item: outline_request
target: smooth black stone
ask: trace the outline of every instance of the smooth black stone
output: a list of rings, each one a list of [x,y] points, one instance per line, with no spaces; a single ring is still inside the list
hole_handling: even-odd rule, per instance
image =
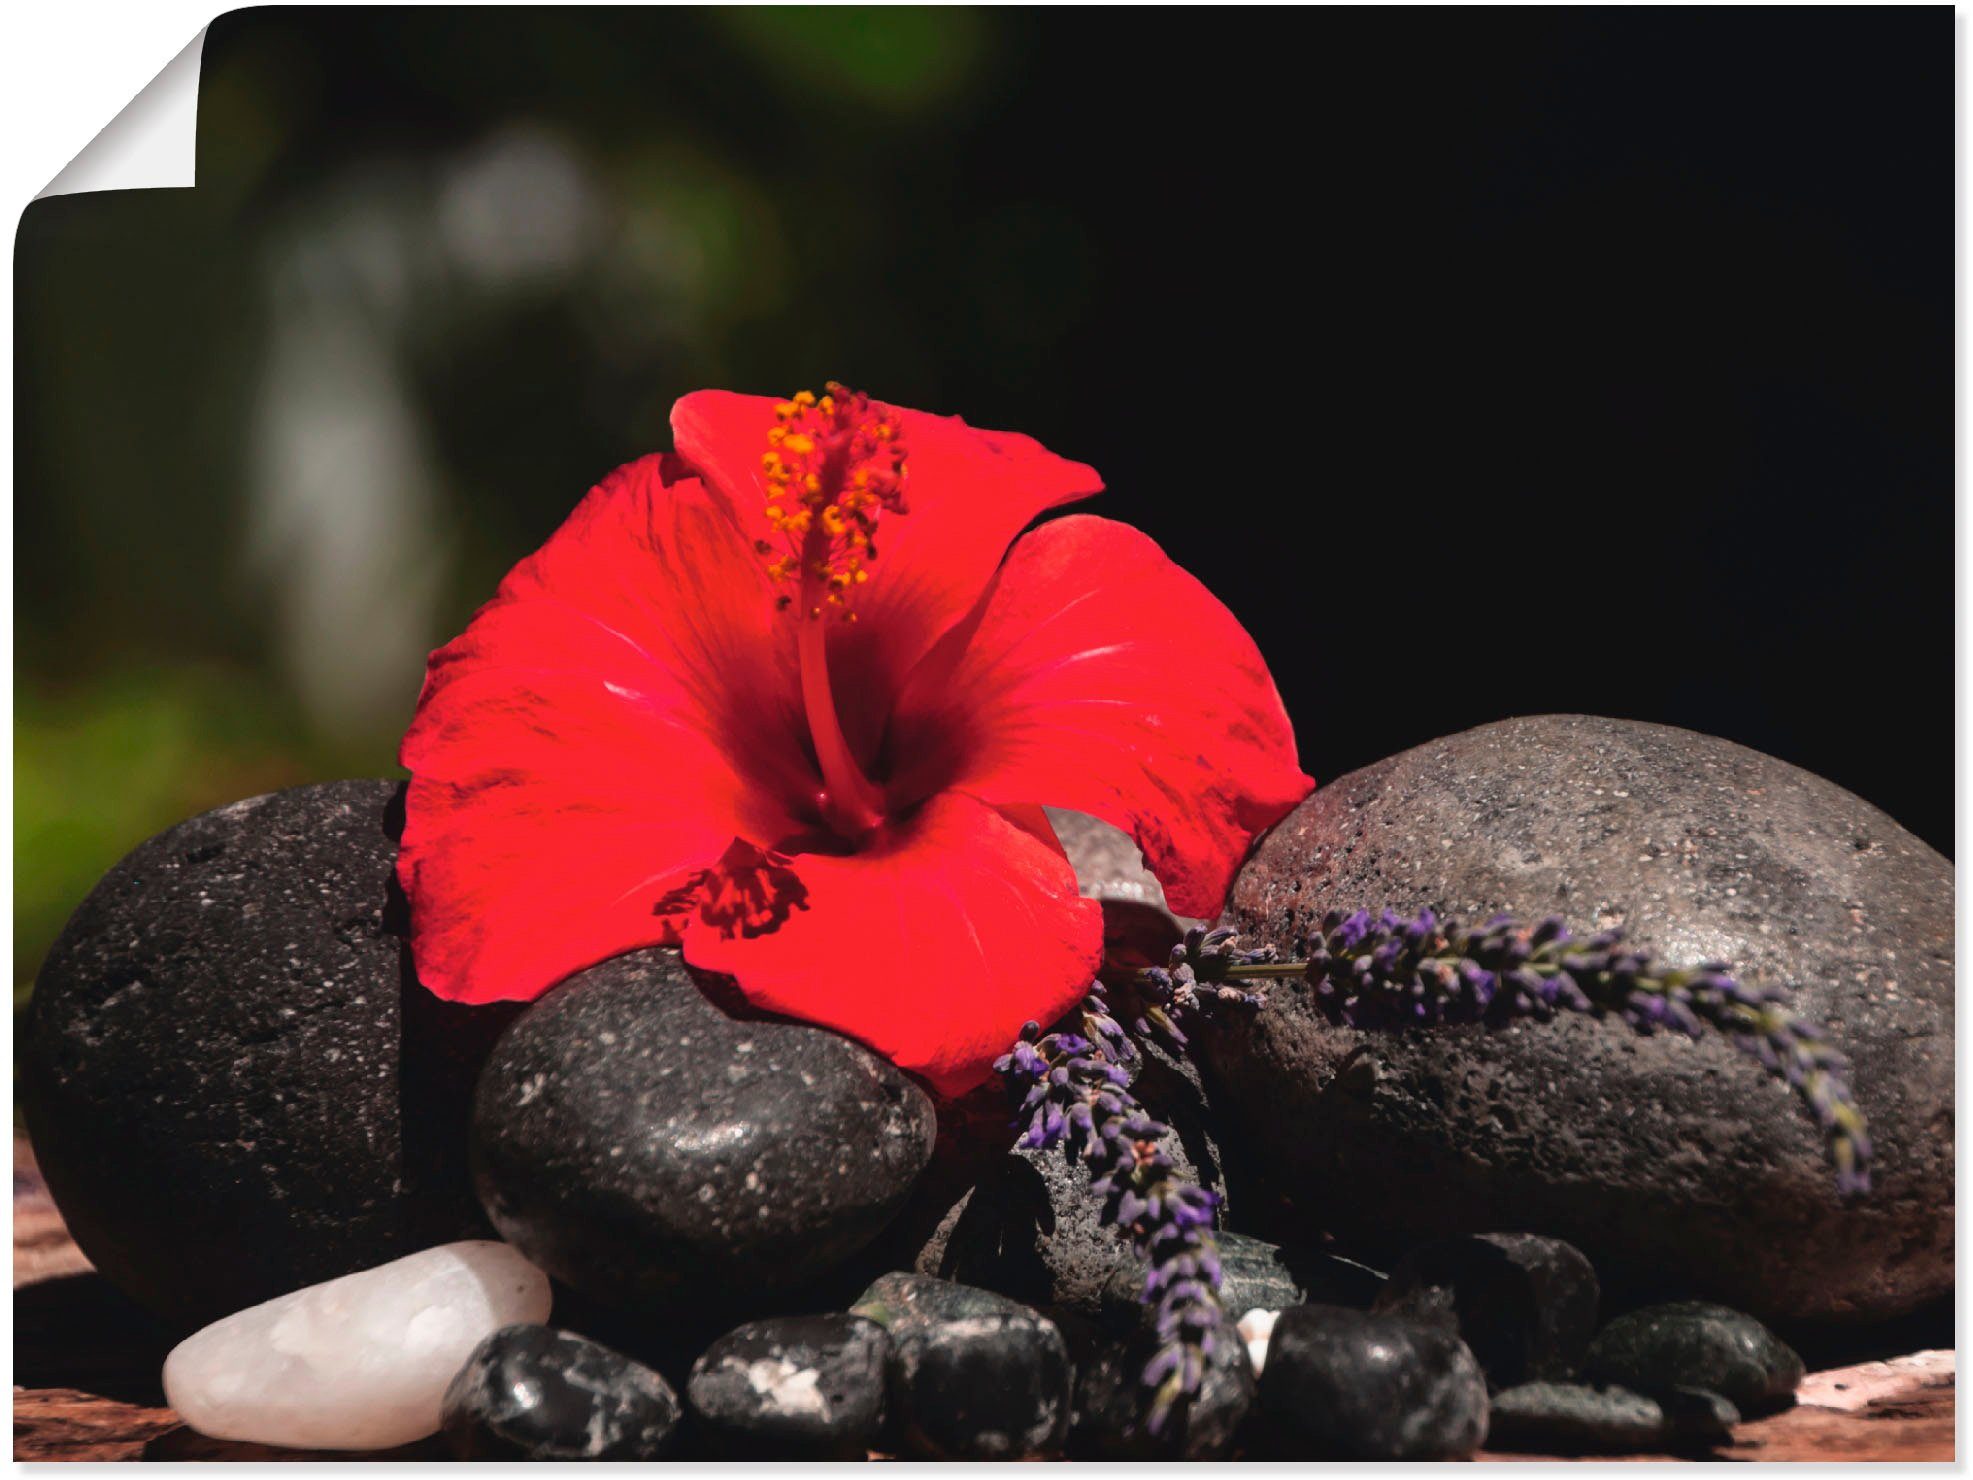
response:
[[[1572,1454],[1653,1452],[1663,1447],[1669,1433],[1664,1412],[1657,1401],[1628,1389],[1539,1380],[1507,1388],[1492,1395],[1488,1441],[1496,1451]]]
[[[1470,1351],[1443,1325],[1331,1306],[1305,1305],[1282,1311],[1274,1326],[1258,1388],[1262,1409],[1285,1439],[1286,1457],[1373,1460],[1437,1460],[1465,1458],[1477,1450],[1487,1437],[1488,1399],[1484,1378]]]
[[[1598,1323],[1599,1287],[1593,1267],[1581,1252],[1565,1242],[1522,1232],[1468,1236],[1435,1242],[1411,1251],[1394,1268],[1374,1308],[1420,1316],[1448,1312],[1495,1390],[1537,1380],[1562,1380],[1574,1375]]]
[[[1680,1444],[1710,1445],[1730,1442],[1733,1428],[1742,1421],[1738,1406],[1723,1395],[1703,1388],[1681,1385],[1659,1393],[1658,1400],[1665,1413],[1673,1441]]]
[[[843,1263],[879,1233],[901,1205],[932,1150],[934,1113],[928,1096],[892,1065],[842,1035],[805,1025],[730,1016],[671,950],[646,950],[622,956],[578,974],[539,1000],[502,1036],[480,1078],[473,1113],[472,1150],[475,1183],[495,1228],[541,1268],[590,1297],[657,1315],[715,1309],[741,1315]]]
[[[1877,1154],[1871,1196],[1842,1201],[1824,1137],[1801,1100],[1720,1035],[1641,1037],[1619,1021],[1569,1014],[1499,1030],[1460,1026],[1408,1034],[1332,1027],[1302,982],[1275,983],[1260,1010],[1201,1035],[1216,1109],[1229,1117],[1228,1135],[1276,1175],[1309,1233],[1332,1232],[1348,1247],[1379,1248],[1506,1227],[1537,1228],[1588,1253],[1606,1287],[1633,1299],[1710,1295],[1774,1320],[1877,1321],[1917,1308],[1953,1288],[1954,1133],[1954,892],[1952,864],[1861,799],[1816,776],[1723,740],[1660,726],[1575,715],[1510,720],[1432,742],[1327,783],[1269,834],[1237,879],[1226,920],[1254,940],[1287,948],[1329,908],[1432,909],[1470,923],[1507,909],[1530,921],[1558,912],[1580,933],[1621,921],[1633,942],[1679,964],[1727,959],[1745,982],[1791,986],[1796,1007],[1847,1052]]]
[[[1660,1400],[1621,1387],[1535,1381],[1497,1392],[1492,1401],[1488,1443],[1493,1450],[1566,1454],[1658,1452],[1725,1441],[1740,1417],[1732,1404],[1717,1394],[1683,1390]]]
[[[1586,1380],[1613,1383],[1654,1394],[1679,1387],[1700,1388],[1720,1395],[1748,1415],[1790,1406],[1804,1373],[1803,1359],[1757,1319],[1726,1307],[1699,1302],[1682,1302],[1639,1309],[1611,1321],[1593,1339],[1582,1366]]]
[[[660,1374],[611,1349],[579,1335],[538,1325],[513,1325],[500,1330],[479,1345],[445,1393],[442,1406],[443,1432],[453,1454],[464,1460],[615,1461],[650,1460],[663,1456],[677,1431],[682,1409],[676,1394]]]
[[[1073,1458],[1104,1460],[1214,1459],[1229,1456],[1256,1398],[1256,1382],[1244,1342],[1228,1316],[1217,1332],[1198,1394],[1175,1409],[1154,1435],[1148,1424],[1151,1391],[1140,1382],[1140,1375],[1157,1348],[1154,1331],[1140,1330],[1129,1342],[1108,1344],[1078,1366],[1068,1446]]]
[[[970,1316],[948,1321],[908,1322],[894,1328],[889,1390],[896,1431],[905,1451],[923,1459],[1012,1460],[1053,1456],[1062,1450],[1071,1414],[1074,1373],[1061,1333],[1052,1322],[1031,1309]]]
[[[880,1324],[852,1314],[771,1317],[745,1325],[716,1340],[694,1365],[685,1392],[692,1412],[715,1453],[732,1458],[861,1459],[876,1445],[884,1419],[891,1339]]]
[[[473,1076],[512,1010],[442,1003],[416,983],[403,939],[405,907],[394,876],[404,787],[389,780],[356,780],[301,787],[232,804],[187,821],[140,846],[111,870],[77,909],[43,965],[25,1019],[18,1089],[40,1165],[72,1235],[107,1280],[178,1327],[198,1326],[255,1303],[443,1242],[486,1233],[462,1158]]]
[[[1039,1311],[994,1292],[948,1280],[906,1272],[893,1272],[876,1279],[850,1309],[886,1328],[892,1341],[889,1390],[894,1432],[909,1451],[923,1458],[1014,1459],[1046,1456],[1060,1450],[1070,1417],[1074,1375],[1062,1331]]]

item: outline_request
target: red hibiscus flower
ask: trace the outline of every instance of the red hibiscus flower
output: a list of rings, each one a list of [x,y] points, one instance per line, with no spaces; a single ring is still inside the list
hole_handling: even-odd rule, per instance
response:
[[[730,975],[757,1007],[844,1031],[952,1094],[978,1083],[1028,1018],[1050,1022],[1079,998],[1100,963],[1100,907],[1083,899],[1040,806],[1080,809],[1131,831],[1178,913],[1214,915],[1251,840],[1309,792],[1277,692],[1257,648],[1227,609],[1136,530],[1086,514],[1061,517],[1014,538],[1040,512],[1101,490],[1097,475],[1024,437],[879,404],[835,386],[818,401],[697,392],[673,408],[676,451],[630,463],[595,488],[548,543],[517,567],[459,638],[435,653],[400,758],[412,774],[400,864],[420,979],[440,996],[467,1001],[534,998],[575,971],[633,948],[675,943],[695,966]]]

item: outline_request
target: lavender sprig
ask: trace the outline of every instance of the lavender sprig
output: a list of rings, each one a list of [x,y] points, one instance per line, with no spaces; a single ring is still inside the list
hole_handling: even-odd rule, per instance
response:
[[[1125,1030],[1116,1022],[1099,987],[1093,987],[1080,1010],[1081,1033],[1061,1029],[1043,1036],[1037,1023],[1028,1023],[1010,1052],[995,1062],[1016,1107],[1016,1126],[1026,1126],[1016,1145],[1036,1149],[1061,1148],[1088,1167],[1103,1222],[1123,1230],[1147,1266],[1140,1299],[1154,1308],[1156,1347],[1140,1378],[1153,1392],[1145,1426],[1155,1437],[1197,1392],[1221,1335],[1220,1268],[1213,1230],[1219,1195],[1178,1177],[1173,1162],[1158,1144],[1169,1128],[1152,1117],[1132,1094],[1130,1067],[1140,1056]]]
[[[1556,1010],[1617,1015],[1643,1035],[1665,1028],[1696,1039],[1710,1026],[1791,1086],[1809,1107],[1830,1143],[1841,1195],[1867,1193],[1872,1149],[1865,1120],[1849,1088],[1847,1062],[1818,1027],[1795,1015],[1784,987],[1745,987],[1724,963],[1668,968],[1644,950],[1625,946],[1621,927],[1576,940],[1560,917],[1547,917],[1530,928],[1504,913],[1471,930],[1425,909],[1409,921],[1386,909],[1380,914],[1331,912],[1300,949],[1318,1006],[1331,1020],[1362,1028],[1397,1028],[1452,1023],[1500,1024],[1524,1017],[1546,1021]],[[1230,982],[1249,974],[1222,950],[1208,968]]]
[[[1225,1008],[1258,1008],[1262,999],[1259,993],[1244,990],[1228,976],[1229,967],[1248,968],[1250,977],[1279,973],[1262,970],[1277,963],[1277,953],[1271,945],[1244,950],[1237,948],[1237,933],[1229,928],[1193,926],[1172,950],[1167,968],[1150,967],[1138,973],[1134,982],[1144,1010],[1133,1022],[1134,1030],[1147,1037],[1155,1032],[1181,1052],[1190,1044],[1180,1019],[1210,1019]],[[1288,974],[1301,975],[1299,963],[1288,967]]]

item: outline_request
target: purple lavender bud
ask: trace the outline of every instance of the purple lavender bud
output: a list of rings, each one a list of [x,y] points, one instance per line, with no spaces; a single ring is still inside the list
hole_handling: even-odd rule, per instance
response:
[[[1141,1376],[1143,1386],[1155,1387],[1177,1370],[1183,1358],[1181,1348],[1167,1345],[1156,1352],[1146,1364]]]
[[[1549,915],[1538,922],[1531,935],[1531,942],[1537,949],[1553,944],[1565,944],[1571,938],[1564,919],[1558,915]]]

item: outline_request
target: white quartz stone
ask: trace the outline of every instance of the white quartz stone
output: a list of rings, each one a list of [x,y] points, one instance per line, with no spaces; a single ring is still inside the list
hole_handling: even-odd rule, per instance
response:
[[[181,1342],[167,1357],[162,1378],[169,1403],[194,1430],[211,1437],[300,1448],[370,1451],[405,1444],[438,1432],[442,1394],[479,1342],[506,1324],[545,1322],[551,1299],[548,1279],[508,1245],[493,1241],[465,1241],[439,1246],[374,1268],[302,1289],[226,1317]]]
[[[1255,1375],[1259,1377],[1265,1365],[1272,1331],[1280,1312],[1256,1307],[1248,1311],[1237,1323],[1237,1329],[1246,1346]]]

